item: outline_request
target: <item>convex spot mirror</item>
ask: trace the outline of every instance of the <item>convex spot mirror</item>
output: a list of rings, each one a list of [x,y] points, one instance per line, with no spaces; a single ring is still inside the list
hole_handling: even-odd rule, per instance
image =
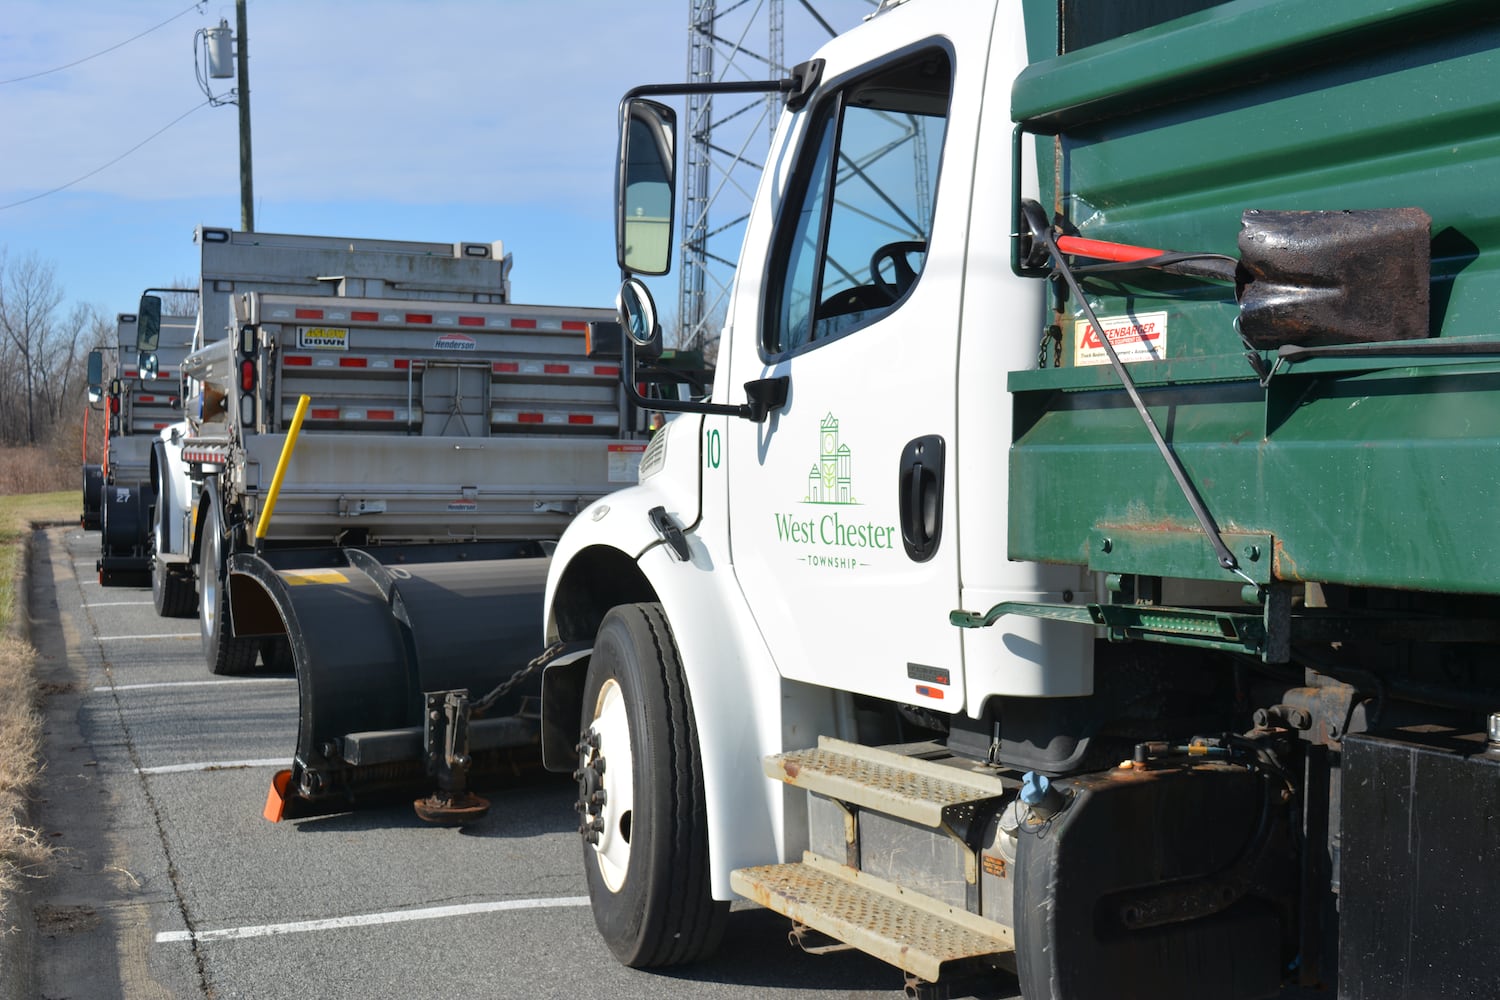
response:
[[[622,284],[616,302],[619,321],[624,333],[636,347],[637,356],[655,358],[660,356],[662,348],[661,330],[656,306],[648,288],[637,278],[628,278]]]
[[[616,209],[617,260],[621,270],[644,275],[665,275],[670,269],[675,200],[675,148],[676,114],[672,108],[654,101],[634,99],[624,102],[621,110],[619,155],[617,160]]]

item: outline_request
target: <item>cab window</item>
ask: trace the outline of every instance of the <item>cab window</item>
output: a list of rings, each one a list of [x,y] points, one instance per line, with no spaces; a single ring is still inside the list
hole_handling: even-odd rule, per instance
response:
[[[915,285],[925,263],[951,88],[951,63],[946,51],[930,49],[847,85],[822,104],[810,129],[776,238],[763,347],[767,355],[785,355],[865,326],[895,309]]]

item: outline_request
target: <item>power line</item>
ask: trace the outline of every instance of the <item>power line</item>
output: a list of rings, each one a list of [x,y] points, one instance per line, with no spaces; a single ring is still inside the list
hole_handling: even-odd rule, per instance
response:
[[[145,145],[197,110],[208,105],[211,101],[204,101],[191,108],[126,151],[91,171],[55,188],[12,203],[0,206],[0,212],[35,201],[68,188],[95,175],[125,158]]]
[[[93,54],[63,65],[34,73],[0,81],[2,85],[33,79],[71,68],[113,51],[159,29],[195,9],[201,10],[206,4],[207,0],[198,0],[193,5],[158,24],[128,39]]]

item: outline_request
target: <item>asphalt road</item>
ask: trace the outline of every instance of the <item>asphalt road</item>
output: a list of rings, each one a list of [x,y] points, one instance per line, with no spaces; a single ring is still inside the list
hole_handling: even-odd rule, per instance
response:
[[[99,534],[54,527],[35,536],[29,591],[33,644],[39,648],[46,715],[45,776],[33,819],[60,852],[57,874],[35,885],[37,995],[48,1000],[84,1000],[509,997],[714,998],[902,997],[901,973],[856,952],[811,956],[788,945],[785,919],[747,904],[734,910],[724,946],[714,961],[662,974],[620,967],[598,938],[588,906],[570,781],[536,778],[497,794],[489,817],[464,829],[429,827],[406,806],[271,825],[260,816],[271,773],[291,758],[298,700],[290,676],[219,681],[204,666],[196,621],[156,617],[147,588],[101,588],[94,578]],[[981,995],[988,1000],[1015,998],[1014,981]]]

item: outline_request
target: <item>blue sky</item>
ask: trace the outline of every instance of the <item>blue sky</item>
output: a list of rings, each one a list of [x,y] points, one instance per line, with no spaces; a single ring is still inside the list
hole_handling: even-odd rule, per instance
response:
[[[248,25],[256,229],[261,231],[443,241],[503,241],[516,260],[511,280],[517,302],[607,306],[617,285],[610,211],[617,100],[631,85],[686,79],[690,0],[648,0],[631,4],[591,0],[248,0]],[[32,254],[53,265],[66,303],[88,303],[107,315],[132,310],[141,288],[196,278],[196,225],[240,227],[237,108],[201,106],[119,162],[100,168],[205,100],[194,73],[194,33],[235,17],[233,0],[192,5],[186,0],[6,0],[0,25],[0,207],[0,240],[11,261]],[[785,63],[798,63],[828,36],[798,0],[785,0]],[[854,26],[871,8],[871,0],[808,0],[820,16],[840,31]],[[747,49],[766,51],[764,0],[746,0]],[[741,58],[737,77],[763,76]],[[219,80],[213,87],[222,96],[235,81]],[[104,52],[70,68],[44,72]]]

